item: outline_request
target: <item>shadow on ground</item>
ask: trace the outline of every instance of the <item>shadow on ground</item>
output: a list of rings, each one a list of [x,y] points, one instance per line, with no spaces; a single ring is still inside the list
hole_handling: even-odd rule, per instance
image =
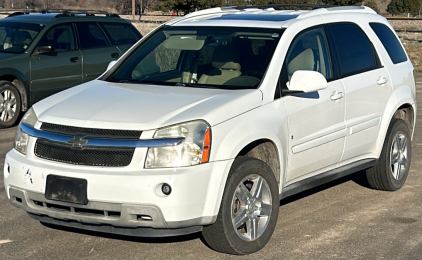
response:
[[[201,233],[197,233],[186,235],[171,237],[138,237],[119,235],[79,229],[54,225],[45,223],[41,223],[46,227],[63,231],[76,233],[88,235],[93,236],[98,236],[106,238],[127,241],[143,243],[156,243],[160,244],[171,243],[175,243],[199,239],[203,242],[205,242],[202,237]],[[353,174],[347,176],[327,183],[311,189],[299,193],[288,197],[280,201],[280,206],[286,205],[293,202],[307,197],[331,188],[344,183],[351,181],[355,182],[357,184],[366,188],[370,188],[366,179],[365,171],[360,171]]]

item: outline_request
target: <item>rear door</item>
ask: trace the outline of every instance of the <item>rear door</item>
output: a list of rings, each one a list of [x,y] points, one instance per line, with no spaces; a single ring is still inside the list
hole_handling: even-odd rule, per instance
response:
[[[49,29],[43,36],[38,43],[37,46],[51,46],[55,49],[52,53],[32,55],[30,59],[31,75],[31,100],[35,102],[55,93],[68,88],[82,83],[82,57],[80,52],[77,48],[76,41],[76,36],[72,24],[68,23],[55,26]]]
[[[348,134],[346,138],[344,156],[343,154],[342,161],[350,160],[354,161],[360,157],[368,157],[373,150],[379,133],[381,118],[386,107],[388,100],[392,94],[392,86],[388,71],[382,65],[378,55],[372,43],[364,32],[357,24],[351,23],[339,23],[329,25],[333,41],[336,47],[339,65],[341,80],[345,88],[346,96],[346,110],[345,119],[348,130]]]
[[[116,46],[112,46],[97,23],[95,22],[77,22],[76,25],[78,34],[80,50],[82,54],[83,62],[83,82],[91,81],[101,75],[106,69],[109,63],[113,60],[117,60],[121,56],[121,52]]]
[[[106,34],[112,45],[116,46],[120,49],[122,53],[126,52],[132,45],[142,38],[142,35],[130,24],[122,23],[118,23],[100,22],[99,24],[103,30]]]

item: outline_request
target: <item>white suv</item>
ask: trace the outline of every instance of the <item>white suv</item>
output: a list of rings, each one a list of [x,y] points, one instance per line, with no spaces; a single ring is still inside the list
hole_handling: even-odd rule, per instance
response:
[[[366,169],[369,183],[373,188],[392,191],[402,187],[408,174],[411,160],[411,142],[416,116],[415,87],[413,67],[400,42],[387,20],[367,7],[317,8],[313,10],[276,10],[271,6],[242,6],[203,10],[169,22],[150,33],[127,52],[123,57],[98,79],[59,93],[36,104],[26,114],[19,125],[14,148],[6,156],[4,167],[4,181],[7,195],[12,204],[27,211],[31,217],[42,222],[89,230],[134,236],[157,237],[187,234],[201,231],[206,242],[217,251],[233,254],[246,254],[258,251],[268,242],[276,226],[280,199],[353,172]]]

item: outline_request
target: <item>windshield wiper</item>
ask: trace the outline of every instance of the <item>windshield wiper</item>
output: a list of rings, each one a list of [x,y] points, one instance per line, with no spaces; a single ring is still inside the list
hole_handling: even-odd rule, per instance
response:
[[[120,83],[140,83],[144,81],[145,79],[149,77],[149,75],[147,75],[139,79],[134,79],[128,80],[129,79],[124,79],[117,81]]]
[[[179,82],[174,86],[188,87],[203,88],[203,86],[197,84],[191,83],[187,83]]]

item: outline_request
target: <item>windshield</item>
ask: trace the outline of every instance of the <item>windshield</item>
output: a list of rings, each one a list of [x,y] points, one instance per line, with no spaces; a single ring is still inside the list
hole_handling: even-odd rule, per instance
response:
[[[0,23],[0,52],[13,53],[21,53],[25,51],[39,32],[44,27],[38,24],[18,23]]]
[[[157,84],[162,85],[235,89],[256,88],[260,83],[283,31],[282,29],[274,29],[230,27],[164,27],[140,45],[130,56],[126,58],[121,66],[106,80],[112,82]]]

